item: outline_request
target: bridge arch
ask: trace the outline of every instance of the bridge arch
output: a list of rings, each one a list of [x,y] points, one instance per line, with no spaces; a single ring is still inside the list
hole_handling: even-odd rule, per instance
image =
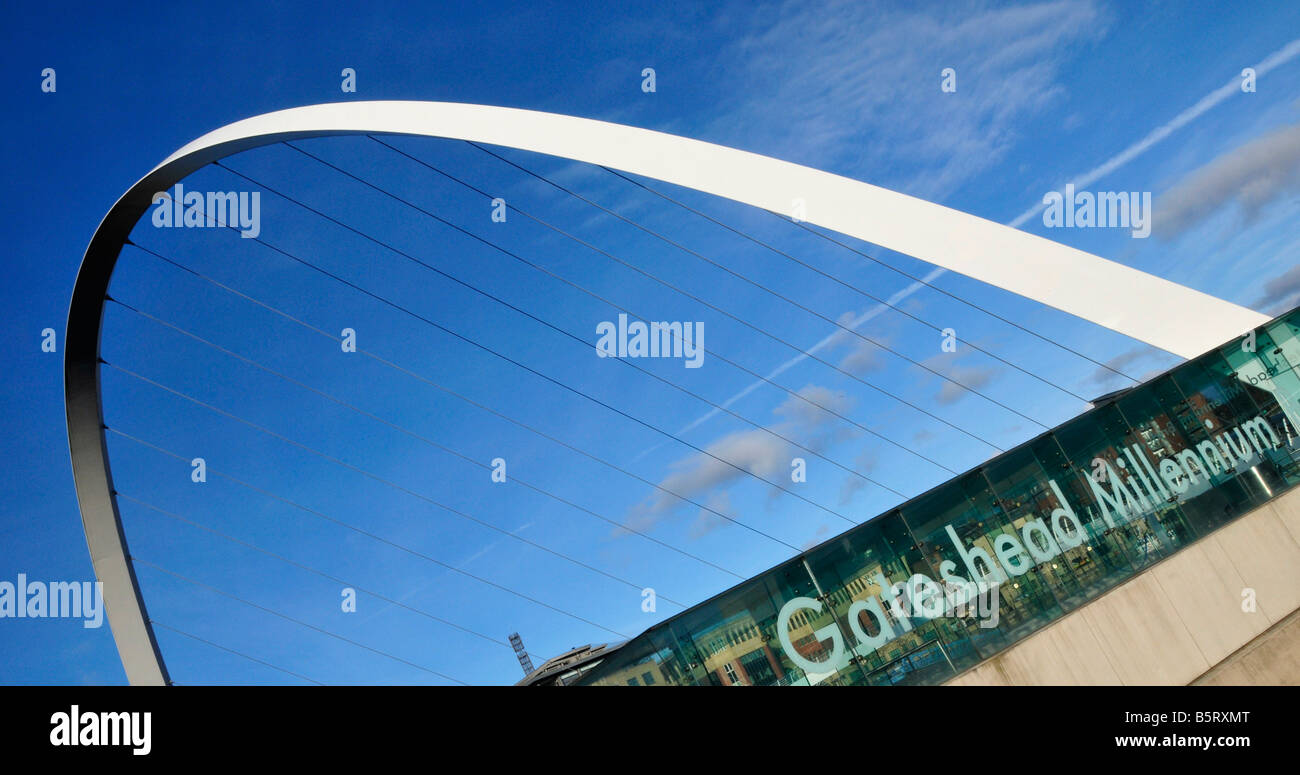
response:
[[[84,529],[97,579],[102,581],[110,626],[129,681],[133,684],[166,684],[169,680],[129,557],[108,463],[100,390],[99,349],[105,298],[116,261],[132,229],[151,207],[152,197],[209,163],[245,150],[292,139],[349,134],[400,134],[476,141],[610,167],[777,212],[789,212],[794,199],[803,201],[804,221],[922,260],[1022,295],[1189,359],[1269,320],[1262,314],[1126,266],[970,214],[834,174],[745,151],[655,131],[589,119],[521,109],[443,102],[378,101],[322,104],[288,109],[248,118],[207,133],[175,152],[129,189],[110,209],[92,237],[77,275],[65,337],[65,395],[71,460]]]

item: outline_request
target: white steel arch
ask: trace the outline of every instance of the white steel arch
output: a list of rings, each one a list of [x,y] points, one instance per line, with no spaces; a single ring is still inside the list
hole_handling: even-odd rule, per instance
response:
[[[109,621],[129,680],[135,685],[169,682],[129,559],[106,455],[99,387],[99,342],[103,305],[113,267],[131,229],[150,207],[152,198],[203,165],[250,148],[298,138],[365,133],[399,134],[470,140],[610,167],[781,213],[790,212],[795,200],[802,200],[805,221],[925,261],[1030,298],[1189,359],[1270,320],[1262,314],[1126,266],[973,215],[823,171],[740,150],[664,133],[595,120],[529,110],[457,103],[380,101],[313,105],[258,115],[215,130],[181,148],[128,190],[103,219],[91,241],[79,271],[70,308],[65,350],[65,385],[71,457],[86,536],[97,576],[103,583]]]

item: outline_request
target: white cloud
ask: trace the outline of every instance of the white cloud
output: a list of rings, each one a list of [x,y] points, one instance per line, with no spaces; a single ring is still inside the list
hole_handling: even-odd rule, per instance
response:
[[[689,537],[693,539],[700,538],[727,524],[727,520],[717,515],[720,514],[734,518],[729,492],[723,491],[711,494],[705,504],[708,508],[701,508],[689,531]]]
[[[1297,265],[1266,282],[1263,293],[1254,306],[1271,314],[1279,314],[1300,305],[1300,265]]]
[[[773,413],[785,418],[796,425],[808,428],[814,428],[836,419],[832,412],[843,415],[852,408],[855,401],[842,391],[837,392],[821,386],[808,385],[795,392],[799,398],[791,396],[775,409]]]
[[[1087,172],[1080,175],[1070,181],[1079,189],[1085,188],[1106,175],[1122,167],[1194,120],[1231,97],[1241,93],[1239,77],[1235,75],[1228,82],[1208,94],[1167,122],[1152,130],[1141,139]],[[1300,40],[1295,40],[1271,54],[1253,67],[1258,75],[1262,75],[1300,55]],[[1045,205],[1040,201],[1008,224],[1018,228],[1043,210]]]
[[[1246,220],[1250,221],[1271,202],[1300,190],[1300,125],[1293,125],[1275,131],[1246,143],[1187,175],[1158,199],[1155,207],[1154,232],[1161,238],[1175,238],[1199,224],[1224,207],[1235,203]]]
[[[864,341],[857,344],[840,362],[839,368],[852,374],[861,375],[884,367],[884,361],[881,348],[875,346],[870,343]]]
[[[1118,380],[1125,384],[1129,384],[1118,372],[1127,373],[1127,369],[1136,363],[1150,358],[1156,351],[1148,346],[1142,346],[1124,352],[1105,361],[1103,366],[1099,366],[1089,377],[1089,382],[1098,386],[1106,386]]]
[[[784,440],[789,438],[813,450],[819,450],[850,435],[843,422],[820,406],[843,415],[853,408],[854,401],[846,394],[815,385],[808,385],[796,392],[804,400],[791,396],[773,410],[781,420],[767,427],[728,434],[708,445],[703,452],[696,452],[673,463],[668,474],[658,483],[660,488],[629,510],[624,525],[640,532],[652,527],[683,505],[683,501],[671,493],[699,502],[731,517],[727,488],[751,476],[774,482],[788,481],[793,457],[808,457],[810,453]],[[703,510],[692,530],[692,538],[717,528],[709,521],[721,519]],[[726,509],[716,508],[713,503],[725,504]]]
[[[715,489],[730,485],[750,474],[770,481],[788,471],[796,448],[762,428],[728,434],[704,448],[705,452],[697,452],[672,464],[670,473],[658,483],[660,488],[629,511],[625,525],[633,530],[642,531],[649,529],[683,503],[670,492],[697,501],[710,495]]]
[[[872,180],[927,198],[939,198],[997,164],[1014,144],[1024,121],[1045,111],[1064,92],[1059,72],[1073,45],[1100,38],[1105,26],[1099,6],[1088,0],[1061,0],[1007,8],[987,8],[979,5],[884,8],[875,3],[841,2],[830,5],[795,0],[754,9],[752,30],[721,55],[727,75],[740,81],[735,104],[720,105],[722,115],[710,133],[723,137],[747,136],[755,150],[798,154],[802,162],[852,173],[872,170]],[[946,67],[956,68],[957,91],[948,95],[940,91],[940,71]],[[775,126],[769,119],[775,107],[790,119]]]
[[[848,505],[856,494],[866,486],[867,482],[863,477],[851,475],[846,476],[841,486],[839,501],[841,507]],[[869,474],[875,467],[878,461],[878,456],[871,448],[860,453],[854,462],[854,469],[862,474]]]
[[[936,399],[942,405],[952,404],[974,391],[980,391],[992,382],[999,372],[993,365],[967,366],[958,362],[962,355],[950,353],[942,353],[923,360],[921,365],[948,378],[942,380]],[[926,375],[935,376],[927,371]]]

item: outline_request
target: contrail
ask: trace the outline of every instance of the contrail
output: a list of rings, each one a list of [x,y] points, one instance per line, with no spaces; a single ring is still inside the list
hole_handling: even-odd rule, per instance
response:
[[[1102,177],[1122,167],[1214,107],[1240,91],[1240,77],[1235,77],[1229,82],[1210,93],[1165,124],[1153,130],[1140,140],[1091,170],[1072,180],[1076,188],[1086,187]],[[1300,56],[1300,38],[1269,55],[1254,67],[1257,75],[1262,75]],[[781,364],[765,378],[770,379],[786,371],[830,344],[838,335],[833,333],[820,341],[806,351]],[[889,304],[897,304],[948,271],[942,268],[936,268],[923,278],[923,282],[914,282],[889,298]],[[1040,202],[1006,224],[1016,229],[1043,210],[1045,205]],[[888,308],[883,305],[877,305],[850,323],[848,327],[856,329]],[[766,383],[761,380],[753,382],[721,405],[726,408]],[[678,436],[695,428],[718,414],[720,410],[715,408],[678,430]],[[648,453],[653,447],[638,455],[637,459]]]
[[[734,403],[775,377],[831,344],[835,340],[843,334],[838,331],[827,336],[805,351],[782,364],[772,371],[763,380],[755,381],[721,404],[722,409],[730,406]],[[879,304],[854,319],[845,326],[855,330],[887,309],[887,305]],[[895,305],[925,285],[919,282],[915,282],[907,287],[897,292],[886,301],[891,305]],[[696,427],[719,413],[720,408],[715,408],[679,430],[679,435]],[[935,268],[922,279],[927,283],[947,271],[941,268]]]
[[[1076,189],[1088,186],[1105,175],[1123,166],[1198,117],[1240,91],[1241,82],[1238,76],[1224,85],[1210,93],[1167,123],[1152,131],[1148,135],[1097,167],[1072,181]],[[1300,40],[1295,40],[1267,57],[1253,68],[1257,75],[1262,75],[1300,55]],[[1040,202],[1006,225],[1018,227],[1043,210],[1046,205]]]

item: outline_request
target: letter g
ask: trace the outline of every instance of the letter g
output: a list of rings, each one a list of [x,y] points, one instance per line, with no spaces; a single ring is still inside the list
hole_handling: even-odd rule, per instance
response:
[[[834,671],[844,655],[844,645],[838,627],[833,622],[814,632],[814,637],[819,641],[832,640],[831,658],[823,662],[809,660],[798,653],[790,639],[789,630],[789,620],[797,610],[806,609],[820,614],[823,606],[821,602],[807,597],[796,597],[785,603],[780,611],[776,625],[780,643],[790,661],[807,673],[825,673]]]

